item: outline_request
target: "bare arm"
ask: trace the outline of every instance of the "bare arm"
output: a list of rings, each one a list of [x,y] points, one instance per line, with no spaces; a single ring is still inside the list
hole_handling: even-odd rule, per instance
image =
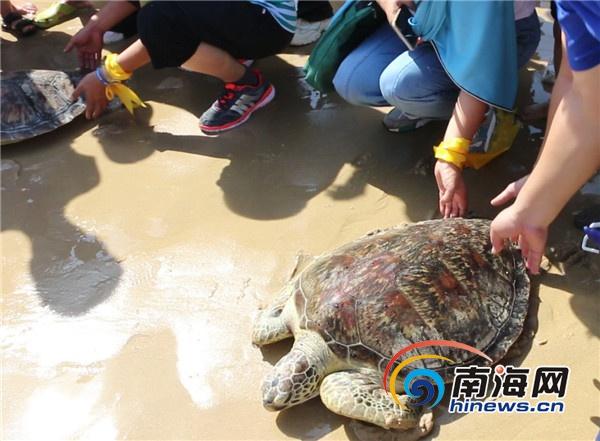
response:
[[[558,105],[570,88],[573,81],[573,73],[570,67],[566,51],[566,37],[563,33],[562,38],[562,52],[561,63],[556,81],[553,87],[548,113],[546,129],[544,139],[548,139],[549,130],[552,124]],[[543,149],[543,145],[540,153]]]
[[[562,39],[562,49],[561,63],[558,75],[554,85],[549,106],[546,127],[544,137],[547,141],[549,132],[557,107],[570,87],[573,80],[573,74],[568,63],[565,44],[566,38],[563,34]],[[504,190],[491,200],[491,205],[496,206],[501,206],[514,199],[520,191],[529,177],[529,174],[509,184]],[[545,145],[542,145],[538,153],[537,162],[541,155]]]
[[[555,104],[552,121],[544,147],[530,176],[519,193],[514,204],[501,212],[494,220],[491,227],[490,237],[495,251],[503,249],[505,239],[518,238],[524,256],[528,267],[533,273],[537,273],[545,245],[548,225],[552,222],[570,198],[600,167],[600,86],[600,65],[586,71],[572,73],[568,63],[563,63],[558,76],[566,75],[563,86],[553,92]]]
[[[445,217],[463,216],[467,209],[467,192],[462,175],[462,170],[455,165],[442,160],[437,160],[434,171],[439,192],[439,211]],[[449,140],[460,138],[471,140],[484,119],[488,105],[461,90],[445,133],[444,140]]]
[[[481,101],[473,97],[466,92],[461,91],[458,98],[451,118],[448,124],[445,134],[444,139],[451,139],[459,137],[468,139],[472,139],[475,133],[483,121],[488,105]]]
[[[118,55],[117,60],[120,66],[127,72],[133,72],[139,68],[149,63],[150,59],[149,53],[142,43],[140,39],[138,39],[122,52]]]
[[[122,0],[114,0],[110,1],[91,17],[90,21],[86,25],[86,27],[91,27],[103,33],[110,29],[137,10],[138,8],[128,1]]]
[[[574,72],[562,99],[558,100],[546,141],[537,163],[515,202],[516,209],[527,212],[529,220],[537,225],[548,226],[554,219],[568,200],[600,167],[600,65],[582,72]],[[562,66],[561,73],[566,70]]]
[[[103,34],[109,29],[137,10],[136,6],[127,1],[121,0],[109,1],[97,14],[92,16],[90,20],[68,43],[65,48],[65,52],[69,52],[74,48],[76,48],[79,61],[81,67],[89,69],[95,69],[100,61],[101,56]]]

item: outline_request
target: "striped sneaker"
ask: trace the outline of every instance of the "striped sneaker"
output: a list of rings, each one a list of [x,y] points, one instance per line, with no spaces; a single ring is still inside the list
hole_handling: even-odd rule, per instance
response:
[[[384,117],[383,122],[384,127],[390,132],[399,133],[411,131],[419,128],[434,120],[433,119],[419,118],[414,118],[407,115],[401,110],[397,108],[394,108]]]
[[[200,118],[200,129],[207,134],[214,134],[226,131],[238,126],[247,121],[251,114],[258,109],[268,104],[275,97],[275,88],[264,78],[260,72],[255,70],[256,77],[258,78],[258,84],[254,86],[250,85],[242,85],[234,83],[226,83],[223,91],[219,97],[212,105]]]

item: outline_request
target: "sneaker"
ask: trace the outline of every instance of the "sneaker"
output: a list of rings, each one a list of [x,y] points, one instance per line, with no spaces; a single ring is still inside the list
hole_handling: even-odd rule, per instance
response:
[[[254,64],[255,60],[253,59],[238,59],[237,61],[242,64],[246,67],[250,67]]]
[[[264,78],[260,72],[255,70],[258,81],[257,86],[245,85],[241,85],[234,83],[226,83],[223,91],[219,97],[213,104],[200,118],[200,129],[207,134],[214,134],[226,131],[238,126],[247,121],[251,114],[258,109],[266,105],[273,100],[275,93],[274,87]]]
[[[414,130],[423,126],[432,121],[434,119],[416,118],[410,117],[398,108],[394,108],[383,118],[383,124],[388,131],[396,133]]]
[[[330,18],[324,20],[315,22],[311,22],[301,19],[297,19],[296,24],[296,30],[293,38],[290,43],[291,46],[302,46],[310,44],[318,40],[325,31],[331,20]]]

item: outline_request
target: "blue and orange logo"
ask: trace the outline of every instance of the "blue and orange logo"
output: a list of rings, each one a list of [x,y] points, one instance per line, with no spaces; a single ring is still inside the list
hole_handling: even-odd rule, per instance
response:
[[[399,358],[405,354],[413,350],[427,347],[438,346],[450,347],[465,350],[480,356],[491,362],[493,360],[481,351],[467,344],[449,340],[426,340],[426,341],[415,343],[405,347],[395,354],[387,365],[384,372],[383,379],[383,386],[386,391],[390,393],[393,399],[400,407],[405,408],[396,394],[396,382],[400,371],[411,363],[415,361],[427,359],[437,359],[446,361],[453,365],[455,361],[443,356],[435,354],[422,354],[409,357],[397,365],[390,374],[392,368]],[[411,398],[417,400],[413,405],[420,406],[429,405],[429,408],[433,408],[440,402],[444,395],[445,387],[444,381],[438,373],[430,369],[421,368],[412,370],[404,379],[403,385],[405,393]],[[438,387],[436,396],[434,386]]]

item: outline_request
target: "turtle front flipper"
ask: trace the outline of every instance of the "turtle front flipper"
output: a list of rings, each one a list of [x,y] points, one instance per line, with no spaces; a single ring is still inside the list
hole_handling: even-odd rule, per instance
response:
[[[321,385],[320,391],[321,399],[327,408],[336,413],[350,418],[367,422],[381,427],[385,429],[397,429],[410,432],[404,433],[397,439],[417,439],[429,433],[433,426],[433,422],[430,414],[422,415],[416,410],[407,405],[403,407],[398,406],[389,394],[381,386],[381,376],[376,370],[363,370],[341,371],[327,375]],[[405,404],[407,398],[404,394],[400,398]]]
[[[288,318],[284,313],[285,307],[293,292],[292,285],[283,289],[271,304],[265,309],[259,312],[254,322],[252,337],[252,341],[254,345],[262,346],[280,341],[289,338],[293,336],[288,324]]]
[[[265,310],[259,312],[254,325],[252,336],[252,341],[254,345],[262,346],[270,344],[292,337],[292,334],[281,314],[281,310]]]
[[[290,352],[275,365],[271,373],[264,379],[262,387],[263,405],[267,410],[277,411],[294,406],[315,397],[319,394],[319,387],[323,378],[331,369],[336,359],[320,335],[310,331],[296,335],[296,340]]]

